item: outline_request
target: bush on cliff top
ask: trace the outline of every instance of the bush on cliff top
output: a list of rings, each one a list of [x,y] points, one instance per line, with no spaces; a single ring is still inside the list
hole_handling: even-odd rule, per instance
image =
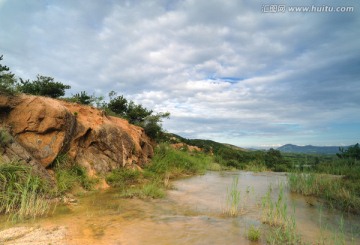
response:
[[[8,71],[10,70],[9,67],[0,64],[0,93],[8,94],[10,95],[15,94],[16,90],[16,82],[17,82],[14,74]],[[3,59],[3,55],[0,56],[0,61],[4,60]]]
[[[72,88],[68,85],[62,84],[64,83],[54,81],[54,78],[46,76],[38,75],[37,74],[37,79],[31,82],[28,80],[24,81],[23,79],[20,79],[20,83],[16,86],[20,92],[34,95],[47,96],[53,98],[58,98],[65,95],[65,89],[69,89]]]

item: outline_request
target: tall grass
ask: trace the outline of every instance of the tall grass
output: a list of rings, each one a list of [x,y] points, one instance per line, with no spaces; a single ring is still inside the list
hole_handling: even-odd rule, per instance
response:
[[[262,213],[263,211],[262,221],[264,224],[268,224],[271,228],[270,231],[267,235],[267,242],[270,244],[297,244],[301,243],[301,238],[296,232],[296,226],[295,215],[288,215],[288,209],[286,201],[284,197],[284,189],[283,184],[280,184],[280,188],[276,202],[271,199],[271,188],[267,193],[262,199]]]
[[[320,197],[324,199],[327,204],[331,206],[339,209],[345,211],[355,212],[359,212],[360,208],[360,198],[355,191],[350,187],[346,186],[346,182],[341,177],[331,176],[322,174],[308,173],[304,173],[298,172],[296,173],[289,173],[288,177],[288,181],[289,185],[291,191],[305,195],[310,195]]]
[[[174,149],[167,144],[164,143],[159,145],[155,150],[155,154],[150,164],[145,167],[143,171],[127,169],[119,169],[113,171],[107,175],[106,180],[111,186],[119,188],[119,196],[130,198],[136,197],[141,198],[160,198],[165,196],[165,189],[171,187],[170,180],[174,178],[204,173],[213,161],[212,157],[203,153],[183,151]]]
[[[11,219],[20,220],[28,218],[34,218],[46,214],[50,208],[50,202],[46,195],[48,193],[49,189],[48,185],[39,177],[32,172],[31,167],[22,165],[16,162],[9,163],[0,163],[0,213],[11,214]]]
[[[243,212],[243,207],[241,207],[241,193],[238,189],[238,176],[237,176],[233,178],[231,186],[227,189],[226,204],[226,208],[224,211],[225,214],[230,216],[235,217],[239,215],[239,214]]]
[[[190,152],[182,151],[174,149],[167,144],[159,144],[155,151],[155,154],[150,165],[145,168],[149,171],[162,175],[168,174],[171,178],[197,174],[203,174],[207,168],[213,161],[212,157],[203,153],[199,152]]]
[[[57,186],[57,193],[61,195],[72,190],[74,187],[78,186],[87,190],[92,190],[93,186],[97,183],[97,179],[89,177],[85,168],[77,164],[66,155],[59,155],[55,160],[55,164],[54,168]]]

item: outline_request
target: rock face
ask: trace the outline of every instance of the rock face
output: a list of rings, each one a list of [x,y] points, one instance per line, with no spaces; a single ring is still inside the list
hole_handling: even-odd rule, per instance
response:
[[[90,106],[81,105],[39,96],[22,95],[11,97],[0,95],[0,122],[3,128],[7,128],[14,140],[11,145],[16,144],[22,147],[23,154],[28,162],[36,162],[44,168],[50,168],[51,164],[59,154],[67,154],[81,165],[87,168],[90,173],[103,173],[116,168],[134,165],[142,166],[147,163],[153,154],[153,148],[149,139],[142,128],[130,124],[125,120],[118,118],[106,116],[103,112]],[[10,153],[15,151],[9,149]],[[23,159],[23,156],[18,156]]]

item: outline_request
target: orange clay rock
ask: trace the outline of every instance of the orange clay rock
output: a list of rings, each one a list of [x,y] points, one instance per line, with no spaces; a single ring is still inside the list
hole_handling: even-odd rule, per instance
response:
[[[125,167],[141,166],[147,163],[153,155],[153,148],[150,140],[146,135],[142,128],[129,124],[126,120],[114,117],[106,116],[104,112],[92,107],[39,96],[22,95],[10,97],[0,94],[0,119],[1,127],[8,130],[17,144],[21,145],[31,158],[45,168],[50,166],[57,156],[66,153],[79,164],[86,167],[90,174],[104,173],[116,168]]]

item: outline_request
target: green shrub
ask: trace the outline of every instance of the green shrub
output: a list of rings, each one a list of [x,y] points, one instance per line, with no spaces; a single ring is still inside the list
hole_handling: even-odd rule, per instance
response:
[[[0,64],[0,93],[6,94],[8,95],[12,95],[16,93],[16,85],[17,81],[16,80],[15,75],[8,71],[10,70],[9,67]],[[3,60],[3,55],[0,56],[0,61]]]
[[[20,79],[20,83],[18,86],[18,90],[21,92],[29,94],[36,95],[47,96],[53,98],[58,98],[65,95],[65,90],[72,88],[68,85],[64,85],[63,83],[54,81],[54,78],[45,76],[38,75],[36,80],[35,80],[31,82],[29,80],[23,81],[25,80]]]
[[[95,96],[86,94],[86,91],[81,91],[81,92],[76,94],[71,98],[69,99],[73,102],[74,102],[86,105],[90,105],[95,102]]]
[[[12,142],[12,137],[5,129],[1,128],[0,129],[0,147],[4,147],[10,143]]]

